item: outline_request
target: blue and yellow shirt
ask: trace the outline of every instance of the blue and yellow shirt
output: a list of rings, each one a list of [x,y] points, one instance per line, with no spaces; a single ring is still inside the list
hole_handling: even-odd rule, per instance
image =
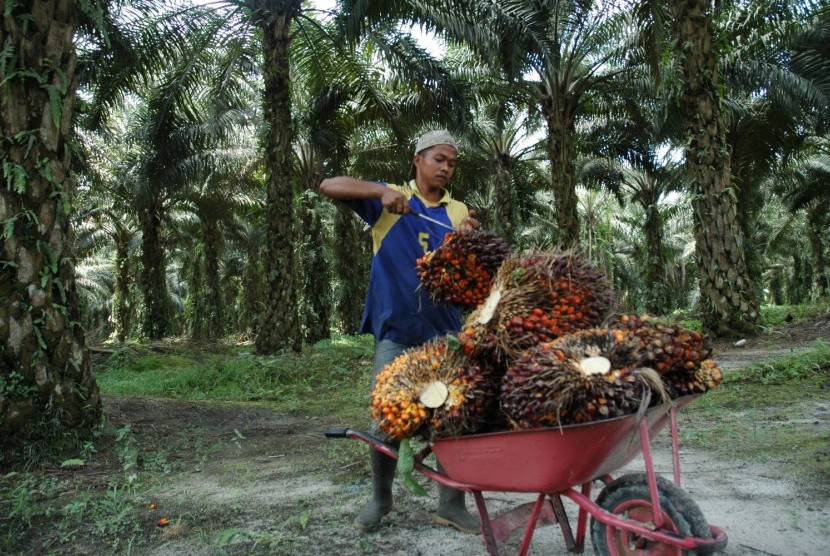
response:
[[[392,214],[384,210],[378,199],[344,201],[372,228],[373,254],[369,285],[361,325],[361,333],[372,333],[377,340],[389,340],[408,345],[418,345],[436,337],[460,330],[460,310],[453,306],[434,303],[420,286],[416,266],[416,260],[441,245],[448,230],[412,214],[400,215]],[[414,180],[405,185],[382,184],[406,194],[410,205],[414,210],[456,228],[468,213],[467,206],[453,199],[445,189],[438,203],[432,203],[421,197]]]

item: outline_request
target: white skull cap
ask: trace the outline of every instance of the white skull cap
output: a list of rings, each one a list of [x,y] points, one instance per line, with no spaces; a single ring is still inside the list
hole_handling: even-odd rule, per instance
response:
[[[454,137],[446,130],[440,129],[442,130],[433,130],[426,133],[419,139],[416,145],[415,152],[416,155],[424,150],[437,145],[449,145],[458,150],[458,146]]]

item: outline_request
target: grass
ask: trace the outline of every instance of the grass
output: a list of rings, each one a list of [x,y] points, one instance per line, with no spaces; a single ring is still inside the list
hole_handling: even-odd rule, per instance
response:
[[[818,341],[813,348],[801,354],[769,360],[738,372],[727,373],[720,387],[700,397],[682,413],[682,443],[712,451],[720,457],[740,461],[785,464],[790,468],[792,477],[800,482],[805,488],[822,490],[824,494],[830,493],[830,441],[830,425],[819,408],[826,403],[830,384],[830,345]]]
[[[326,341],[307,347],[302,355],[256,356],[246,347],[229,348],[208,353],[181,347],[171,348],[165,353],[144,353],[128,349],[118,352],[97,373],[98,384],[103,394],[158,397],[186,400],[203,400],[241,402],[262,402],[279,411],[302,411],[313,415],[342,414],[346,417],[365,416],[368,396],[373,347],[371,337],[344,337]]]
[[[809,304],[789,305],[766,305],[761,307],[761,325],[764,327],[772,327],[779,326],[786,323],[788,318],[797,323],[808,319],[817,316],[830,313],[830,300],[826,299],[822,299]]]
[[[775,327],[779,327],[789,322],[798,323],[814,317],[830,313],[830,300],[822,299],[808,304],[786,305],[761,305],[760,314],[759,330],[763,333],[770,333]],[[698,331],[702,330],[702,324],[692,311],[686,310],[675,312],[664,319],[679,324],[689,329]]]

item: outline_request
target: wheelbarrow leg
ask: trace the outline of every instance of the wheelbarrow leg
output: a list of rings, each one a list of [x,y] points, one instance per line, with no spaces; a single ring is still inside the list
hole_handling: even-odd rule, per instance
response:
[[[542,511],[544,502],[546,501],[547,495],[542,492],[537,498],[530,516],[527,522],[527,526],[525,532],[519,552],[519,556],[525,556],[529,548],[540,514]]]
[[[577,523],[577,532],[575,542],[574,552],[582,553],[584,549],[585,537],[586,539],[588,513],[584,508],[580,507],[578,512]],[[582,495],[589,499],[591,498],[592,485],[591,481],[581,485],[581,491]]]
[[[583,553],[584,541],[577,543],[574,538],[572,531],[560,494],[549,494],[557,520],[559,523],[568,551],[572,553]]]
[[[473,495],[480,518],[482,534],[483,535],[486,549],[489,556],[498,556],[499,553],[497,543],[494,537],[489,516],[484,498],[481,491],[471,491]]]

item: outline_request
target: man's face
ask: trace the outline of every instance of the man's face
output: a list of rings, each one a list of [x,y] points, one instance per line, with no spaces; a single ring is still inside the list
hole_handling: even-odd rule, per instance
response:
[[[417,170],[417,174],[428,187],[437,189],[445,187],[453,175],[457,161],[457,152],[455,148],[449,145],[436,145],[415,156],[414,163]]]

